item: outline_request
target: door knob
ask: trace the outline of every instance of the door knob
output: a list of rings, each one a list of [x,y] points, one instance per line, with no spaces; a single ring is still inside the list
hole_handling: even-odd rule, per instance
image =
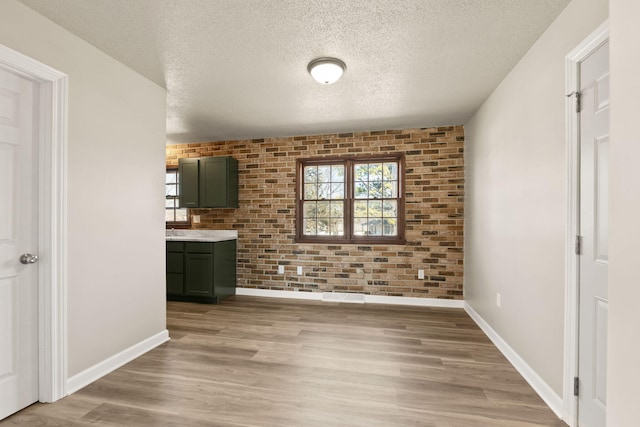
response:
[[[19,259],[19,261],[23,264],[27,265],[28,264],[33,264],[37,262],[38,261],[38,257],[39,256],[30,254],[26,253],[28,254],[22,254]]]

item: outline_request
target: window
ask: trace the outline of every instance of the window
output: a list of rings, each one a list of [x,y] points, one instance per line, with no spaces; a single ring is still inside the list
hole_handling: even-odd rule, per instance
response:
[[[166,186],[165,193],[166,197],[165,208],[165,219],[168,227],[172,227],[190,224],[188,212],[188,209],[179,207],[179,178],[178,169],[167,169],[166,174]]]
[[[297,218],[296,242],[364,243],[404,243],[403,157],[400,155],[339,158],[302,159],[297,162]]]

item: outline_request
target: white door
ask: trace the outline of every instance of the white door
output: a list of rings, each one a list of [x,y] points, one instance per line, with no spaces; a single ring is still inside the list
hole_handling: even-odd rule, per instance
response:
[[[35,126],[37,118],[34,113],[37,85],[26,79],[0,68],[0,420],[38,400],[38,314],[37,269],[36,258],[25,257],[22,264],[20,260],[22,254],[37,254],[37,162]]]
[[[610,151],[609,126],[609,45],[607,41],[580,64],[581,111],[580,116],[580,233],[582,237],[582,250],[579,259],[580,266],[579,287],[579,349],[578,374],[579,378],[578,425],[582,427],[597,427],[606,425],[606,372],[607,360],[608,276],[609,198],[609,155]]]

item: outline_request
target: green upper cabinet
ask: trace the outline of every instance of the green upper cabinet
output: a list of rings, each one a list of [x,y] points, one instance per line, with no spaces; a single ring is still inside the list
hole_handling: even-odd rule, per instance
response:
[[[205,157],[200,159],[200,207],[223,208],[238,208],[238,161],[230,157]]]
[[[179,195],[180,207],[193,208],[238,208],[238,161],[230,157],[201,157],[201,158],[179,159]]]
[[[188,159],[179,159],[179,181],[179,205],[183,208],[193,208],[199,206],[199,159],[195,158]]]

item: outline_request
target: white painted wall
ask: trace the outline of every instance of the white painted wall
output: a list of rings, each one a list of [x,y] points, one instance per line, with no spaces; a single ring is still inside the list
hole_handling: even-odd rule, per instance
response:
[[[637,126],[640,121],[640,56],[637,51],[640,40],[640,27],[637,22],[640,15],[640,2],[627,0],[610,0],[610,17],[611,125],[611,153],[610,234],[609,304],[608,386],[607,397],[608,401],[607,426],[635,426],[639,424],[638,405],[640,398],[638,387],[640,383],[640,311],[637,306],[640,299],[640,281],[638,268],[640,233],[640,169],[638,165],[640,158],[640,133]]]
[[[573,0],[527,53],[465,126],[466,203],[465,208],[465,300],[524,360],[561,399],[563,382],[565,258],[566,224],[567,220],[565,118],[565,56],[608,17],[607,0]],[[501,309],[496,306],[496,292],[502,295]]]
[[[165,330],[165,279],[163,186],[165,162],[165,90],[161,88],[14,0],[1,0],[0,5],[0,43],[53,67],[69,76],[68,201],[68,328],[69,376],[73,376],[123,350]]]

